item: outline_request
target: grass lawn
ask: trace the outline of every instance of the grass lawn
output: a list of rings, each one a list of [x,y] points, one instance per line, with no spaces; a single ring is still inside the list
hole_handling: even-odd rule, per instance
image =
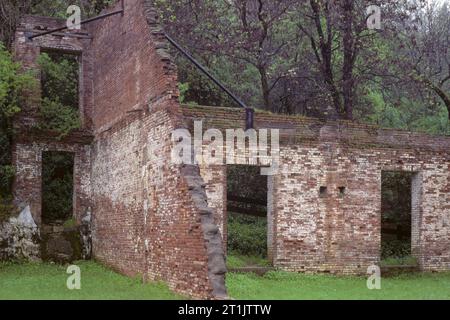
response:
[[[417,259],[413,257],[409,256],[404,256],[406,257],[392,257],[381,260],[381,266],[404,265],[417,265]]]
[[[313,300],[322,299],[338,300],[343,299],[362,299],[366,300],[377,299],[450,299],[450,273],[436,274],[419,274],[403,275],[393,278],[381,278],[381,290],[368,290],[366,284],[366,278],[360,277],[339,277],[328,275],[313,275],[299,274],[276,271],[267,273],[263,278],[252,274],[243,274],[231,273],[227,274],[227,284],[230,296],[237,299],[277,299],[294,300],[309,299]]]
[[[394,278],[381,279],[382,290],[367,290],[366,285],[366,279],[355,277],[338,277],[327,275],[311,275],[299,274],[278,271],[270,272],[263,277],[247,274],[227,273],[227,283],[230,297],[237,299],[383,299],[450,299],[450,273],[405,275]],[[183,299],[183,297],[171,293],[165,284],[158,283],[142,284],[140,280],[126,277],[118,274],[93,262],[77,262],[81,269],[81,290],[68,290],[66,286],[68,275],[64,266],[45,264],[0,264],[0,300],[9,299],[99,299],[103,300],[108,299]]]
[[[246,256],[235,253],[229,253],[227,257],[227,268],[230,269],[234,268],[251,267],[265,267],[270,266],[270,262],[268,260],[258,256]]]
[[[42,299],[46,300],[59,299],[69,300],[67,299],[83,300],[98,299],[102,300],[119,299],[130,299],[134,300],[145,299],[155,299],[159,300],[172,299],[181,299],[182,297],[175,295],[168,289],[166,285],[159,283],[144,284],[138,279],[133,279],[118,274],[100,265],[93,262],[82,261],[75,264],[81,268],[81,290],[68,290],[66,286],[66,281],[70,275],[66,273],[66,267],[57,265],[45,264],[0,264],[0,300],[13,299],[27,300],[32,299]]]

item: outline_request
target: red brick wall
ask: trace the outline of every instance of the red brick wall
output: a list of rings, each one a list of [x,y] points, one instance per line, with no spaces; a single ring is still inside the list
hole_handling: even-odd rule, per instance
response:
[[[149,104],[167,94],[174,93],[175,85],[175,73],[165,68],[172,68],[171,63],[166,63],[158,52],[161,39],[152,35],[150,27],[144,13],[152,9],[144,7],[144,1],[133,1],[125,1],[125,14],[110,17],[89,25],[93,37],[92,46],[92,53],[95,64],[94,78],[95,104],[93,118],[95,130],[100,132],[128,115],[127,112],[148,109]],[[115,6],[106,11],[114,11],[120,9],[120,4]]]
[[[29,205],[34,219],[38,226],[41,227],[42,217],[42,153],[48,151],[66,151],[74,154],[74,207],[73,214],[78,224],[89,217],[92,209],[90,170],[91,150],[90,145],[92,141],[90,114],[92,97],[90,89],[92,85],[92,63],[86,49],[91,41],[86,37],[86,30],[76,31],[68,31],[64,34],[57,33],[36,38],[32,41],[26,39],[27,35],[35,34],[65,25],[65,20],[46,17],[25,16],[17,28],[14,44],[14,58],[21,63],[25,70],[33,70],[36,74],[36,79],[40,81],[39,67],[37,60],[42,51],[54,50],[72,53],[80,56],[81,63],[80,67],[79,92],[80,96],[79,113],[82,124],[81,129],[71,133],[63,139],[58,138],[58,134],[50,132],[42,132],[33,128],[39,119],[40,90],[23,93],[29,97],[21,107],[22,111],[14,120],[15,133],[13,147],[13,161],[16,171],[16,175],[13,187],[15,205],[19,208],[23,208]],[[89,257],[89,241],[84,241],[84,250]],[[83,228],[83,237],[89,238],[89,230]]]
[[[13,148],[13,162],[16,169],[16,176],[13,188],[15,204],[19,207],[30,205],[31,212],[37,224],[41,224],[42,188],[42,153],[46,151],[65,151],[74,153],[74,216],[78,222],[91,211],[90,184],[90,145],[92,141],[90,121],[92,76],[91,61],[87,51],[90,41],[86,37],[86,30],[76,31],[67,31],[66,36],[57,33],[36,38],[31,42],[26,39],[27,34],[35,34],[65,25],[65,20],[46,17],[25,16],[18,26],[13,44],[15,60],[19,61],[25,70],[31,70],[36,73],[36,79],[40,82],[39,66],[37,62],[40,53],[44,50],[57,50],[73,53],[80,55],[82,60],[80,76],[80,97],[79,114],[82,121],[82,128],[62,139],[57,138],[57,134],[49,132],[38,132],[33,127],[37,122],[39,115],[38,111],[40,100],[40,94],[39,90],[32,95],[28,93],[28,100],[21,106],[22,112],[14,119],[15,133]],[[83,38],[77,37],[75,33],[83,36]]]
[[[198,167],[182,167],[170,163],[171,132],[184,126],[178,99],[176,69],[166,51],[168,46],[157,24],[157,16],[149,0],[127,0],[124,15],[112,16],[88,25],[79,32],[58,33],[37,38],[33,42],[27,41],[26,34],[37,33],[65,25],[65,20],[28,16],[18,27],[15,44],[15,58],[21,61],[26,69],[37,69],[36,59],[42,50],[55,49],[78,53],[82,56],[80,114],[83,121],[83,129],[60,141],[50,133],[36,133],[31,130],[38,117],[39,93],[29,99],[16,123],[19,133],[16,138],[14,157],[17,174],[14,188],[16,203],[21,206],[29,204],[37,223],[41,221],[41,167],[42,152],[48,150],[71,151],[75,153],[75,215],[78,221],[92,213],[92,245],[93,257],[127,275],[139,275],[148,280],[165,280],[174,291],[198,298],[226,298],[224,278],[225,270],[223,247],[220,231],[213,218],[223,216],[208,207],[204,183],[200,176]],[[121,2],[105,11],[119,10]],[[95,138],[92,144],[91,130]]]
[[[78,222],[91,210],[90,169],[90,146],[66,141],[58,142],[46,140],[36,140],[32,144],[27,141],[16,141],[13,152],[13,160],[16,170],[16,176],[13,187],[15,204],[21,208],[29,204],[31,212],[36,223],[40,226],[42,219],[42,153],[48,151],[62,151],[74,153],[74,216]]]
[[[35,38],[31,41],[26,40],[26,35],[37,34],[49,30],[60,27],[65,25],[65,20],[47,17],[29,16],[25,16],[17,28],[14,43],[14,55],[16,60],[20,61],[25,69],[30,69],[39,70],[37,59],[41,52],[47,50],[54,50],[76,54],[81,57],[79,89],[80,102],[79,105],[79,113],[82,124],[82,128],[87,131],[91,131],[92,125],[91,121],[92,105],[92,57],[87,49],[90,45],[91,41],[85,27],[78,31],[65,31],[66,37],[60,33],[56,33]],[[22,108],[23,112],[17,120],[17,124],[26,127],[36,122],[36,114],[39,104],[39,97],[30,97],[27,102]],[[36,73],[37,79],[40,80],[40,74]],[[80,37],[75,36],[77,33]]]
[[[165,280],[175,291],[199,298],[222,298],[226,296],[223,236],[226,241],[226,167],[175,166],[170,160],[172,130],[191,126],[194,119],[204,119],[204,129],[245,127],[244,111],[225,108],[179,108],[176,69],[165,49],[168,45],[158,28],[151,0],[127,0],[124,16],[119,15],[91,24],[85,31],[93,38],[83,40],[54,36],[46,36],[33,43],[25,43],[25,32],[39,25],[44,29],[59,25],[59,20],[31,17],[17,30],[16,57],[32,68],[41,47],[80,51],[83,56],[81,112],[85,129],[68,137],[66,141],[57,141],[49,136],[28,136],[27,131],[33,122],[37,105],[31,99],[18,123],[22,129],[16,141],[14,159],[18,173],[15,183],[16,201],[30,204],[35,218],[40,219],[40,158],[43,150],[73,151],[77,153],[75,161],[77,202],[75,211],[78,220],[92,211],[92,236],[94,257],[124,274],[139,275],[148,280]],[[306,118],[255,113],[256,128],[281,128],[281,172],[270,179],[270,233],[272,240],[270,254],[276,267],[296,271],[326,271],[344,273],[364,272],[367,265],[378,262],[380,252],[381,170],[398,170],[416,172],[413,187],[413,252],[424,270],[450,270],[450,154],[450,138],[431,136],[403,131],[381,130],[375,127],[347,122],[325,122]],[[328,194],[322,198],[318,192],[321,186],[328,187]],[[89,130],[94,132],[95,139],[90,147]],[[345,195],[339,195],[339,187],[346,187]],[[107,10],[118,10],[119,4]]]
[[[279,128],[281,137],[280,156],[281,172],[270,178],[272,194],[269,198],[269,235],[273,240],[270,254],[275,266],[292,271],[323,271],[339,273],[365,273],[369,265],[378,263],[380,258],[381,208],[381,171],[404,171],[417,173],[413,181],[412,240],[413,252],[423,270],[450,270],[450,264],[450,141],[450,137],[429,135],[395,130],[383,130],[373,126],[347,122],[328,122],[300,117],[255,113],[255,128]],[[239,109],[184,106],[183,111],[191,129],[194,120],[203,120],[203,130],[215,128],[221,130],[245,127],[245,112]],[[220,202],[220,194],[209,194],[215,203]],[[327,187],[327,195],[320,197],[320,187]],[[204,167],[203,172],[213,172],[217,169]],[[345,195],[340,194],[339,187],[345,187]],[[213,187],[218,188],[213,180]]]
[[[131,0],[126,2],[125,14],[92,25],[90,29],[94,38],[91,49],[95,64],[93,93],[94,101],[93,123],[96,137],[93,146],[92,182],[93,202],[93,254],[95,258],[127,275],[141,275],[145,279],[166,281],[170,287],[178,292],[199,298],[216,298],[225,296],[224,278],[225,266],[220,234],[211,219],[214,213],[206,204],[206,194],[197,168],[183,168],[170,162],[171,133],[175,129],[183,126],[177,94],[177,84],[175,68],[163,49],[167,44],[155,28],[155,13],[149,5],[151,1]]]
[[[214,209],[214,215],[215,221],[220,230],[225,244],[227,243],[227,210],[226,201],[227,193],[226,166],[200,166],[200,172],[203,179],[206,184],[206,192],[208,199],[208,205]],[[224,249],[226,250],[226,245],[224,245]]]

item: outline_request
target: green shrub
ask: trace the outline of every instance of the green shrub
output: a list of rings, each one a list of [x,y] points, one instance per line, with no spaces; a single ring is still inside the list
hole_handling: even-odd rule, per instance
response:
[[[12,199],[9,197],[3,197],[0,193],[0,223],[1,223],[9,219],[12,215],[14,211],[14,208],[12,204]]]
[[[8,165],[0,166],[0,223],[8,219],[13,213],[14,208],[12,202],[11,187],[15,172],[13,167]]]
[[[38,128],[42,130],[46,130],[55,131],[59,133],[61,138],[69,134],[72,130],[79,129],[81,125],[81,122],[77,110],[71,107],[66,106],[62,105],[59,101],[53,101],[45,97],[42,101],[40,109],[41,120],[38,126]]]
[[[382,241],[382,253],[381,255],[382,259],[393,258],[400,258],[409,256],[411,253],[411,245],[410,240],[390,240],[388,241]]]
[[[267,253],[267,219],[265,218],[249,216],[233,213],[229,213],[228,218],[228,251],[243,255],[266,257]]]
[[[64,222],[64,225],[63,223],[64,228],[72,228],[76,226],[77,224],[75,218],[72,217],[68,219]]]
[[[59,53],[42,53],[38,58],[38,63],[41,69],[41,79],[42,97],[47,98],[55,102],[59,102],[63,105],[77,109],[79,104],[79,66],[78,57],[75,55]]]
[[[185,98],[186,93],[189,89],[189,83],[178,83],[179,93],[180,93],[179,100],[180,103],[185,103],[186,97]]]
[[[384,259],[381,261],[381,265],[385,266],[400,265],[417,265],[417,259],[411,256],[403,256],[405,257],[398,258],[394,258],[392,257]]]
[[[13,117],[17,113],[21,111],[20,106],[24,98],[24,90],[32,90],[36,88],[37,81],[30,72],[21,72],[21,65],[13,61],[11,54],[6,50],[0,41],[0,120],[4,121]]]
[[[11,144],[13,132],[12,118],[21,111],[20,106],[28,96],[26,93],[32,94],[37,87],[37,82],[31,72],[22,72],[20,64],[13,61],[11,54],[6,50],[0,41],[0,199],[0,205],[3,209],[0,209],[3,213],[10,210],[9,204],[11,196],[11,187],[14,174],[14,170],[11,165],[12,161],[11,156]]]
[[[6,196],[10,194],[10,191],[14,176],[15,176],[15,171],[13,166],[11,165],[0,165],[0,195]]]
[[[40,108],[40,114],[41,118],[37,128],[44,130],[54,131],[60,134],[59,138],[66,136],[73,130],[81,128],[81,124],[78,107],[79,103],[78,91],[79,73],[79,65],[77,56],[65,54],[50,54],[44,53],[39,56],[38,60],[41,70],[41,75],[42,97]]]
[[[43,152],[42,179],[43,183],[42,196],[42,215],[44,223],[50,223],[59,220],[64,223],[64,221],[70,220],[73,214],[73,173],[74,159],[73,154],[64,152]]]

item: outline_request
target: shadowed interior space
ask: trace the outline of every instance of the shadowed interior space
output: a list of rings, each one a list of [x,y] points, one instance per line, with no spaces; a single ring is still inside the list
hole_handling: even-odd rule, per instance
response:
[[[261,175],[261,168],[256,166],[242,165],[232,165],[227,167],[227,230],[228,234],[227,241],[227,263],[229,268],[237,268],[269,266],[268,253],[268,226],[267,203],[267,176]]]
[[[417,262],[412,253],[412,180],[415,173],[395,171],[382,171],[382,200],[381,249],[381,255],[382,263],[386,265],[415,265]]]

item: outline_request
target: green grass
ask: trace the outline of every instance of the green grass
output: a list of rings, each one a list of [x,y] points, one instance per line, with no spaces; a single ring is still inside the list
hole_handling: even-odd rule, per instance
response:
[[[329,275],[308,275],[277,271],[270,272],[263,277],[252,274],[227,273],[227,286],[231,297],[237,299],[285,299],[289,300],[308,299],[450,299],[450,273],[404,275],[393,278],[383,278],[381,284],[381,290],[367,290],[365,277],[337,277]],[[77,300],[98,299],[102,300],[111,299],[159,299],[183,299],[183,297],[173,294],[163,283],[156,283],[144,284],[138,279],[129,278],[118,274],[94,262],[78,262],[77,264],[81,269],[81,290],[68,290],[66,286],[68,275],[64,266],[48,264],[0,264],[0,300],[7,299],[52,299]],[[241,258],[234,256],[237,260]]]
[[[68,290],[66,284],[67,279],[70,275],[66,273],[66,267],[58,265],[44,264],[22,264],[0,263],[0,300],[11,299],[30,300],[35,299],[54,300],[52,299],[77,300],[89,300],[93,299],[106,300],[126,299],[141,300],[154,300],[181,299],[183,298],[174,294],[163,283],[154,283],[142,284],[141,280],[126,277],[116,273],[94,262],[86,262],[85,261],[76,263],[81,269],[81,290]]]
[[[381,278],[381,290],[368,290],[366,284],[367,278],[361,277],[337,277],[329,275],[308,275],[277,271],[267,273],[263,278],[252,274],[245,274],[231,273],[227,274],[227,284],[230,296],[236,299],[265,299],[270,300],[274,299],[297,300],[320,300],[324,299],[335,300],[348,299],[352,300],[391,299],[399,299],[403,300],[414,299],[450,299],[450,273],[432,274],[403,275],[393,278]]]
[[[71,228],[76,226],[77,224],[75,218],[72,217],[70,218],[64,222],[63,227],[66,228]]]
[[[261,266],[263,267],[270,266],[270,264],[268,260],[259,256],[246,256],[238,254],[230,251],[227,257],[227,268],[231,268],[254,267],[256,266],[260,267]]]
[[[403,257],[393,257],[387,258],[382,260],[380,264],[383,266],[402,265],[417,265],[417,259],[411,256],[407,256]]]

